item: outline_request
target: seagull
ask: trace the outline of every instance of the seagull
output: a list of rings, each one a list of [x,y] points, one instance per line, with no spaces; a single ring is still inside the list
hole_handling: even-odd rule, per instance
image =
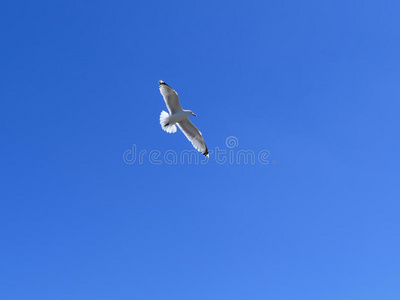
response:
[[[162,111],[160,115],[160,123],[163,130],[169,133],[175,133],[177,130],[176,124],[192,144],[195,149],[201,152],[204,156],[209,157],[209,153],[206,145],[201,133],[188,118],[188,116],[198,116],[190,110],[183,110],[181,106],[177,92],[164,82],[165,81],[159,80],[159,86],[160,92],[163,97],[169,112]]]

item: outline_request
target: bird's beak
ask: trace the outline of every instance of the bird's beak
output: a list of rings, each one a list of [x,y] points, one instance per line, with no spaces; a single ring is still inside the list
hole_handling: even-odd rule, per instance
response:
[[[193,113],[191,114],[196,117],[197,117],[197,115]]]

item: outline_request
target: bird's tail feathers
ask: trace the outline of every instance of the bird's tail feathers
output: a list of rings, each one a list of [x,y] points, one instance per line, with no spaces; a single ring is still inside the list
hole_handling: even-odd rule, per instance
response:
[[[162,111],[160,115],[160,123],[163,130],[169,133],[175,133],[177,130],[177,128],[175,124],[169,125],[169,122],[170,116],[167,112],[163,111]]]

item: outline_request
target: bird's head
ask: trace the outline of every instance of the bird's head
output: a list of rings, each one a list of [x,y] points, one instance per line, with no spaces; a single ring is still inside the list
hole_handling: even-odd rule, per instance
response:
[[[198,115],[195,114],[191,111],[190,110],[191,115],[196,117]]]

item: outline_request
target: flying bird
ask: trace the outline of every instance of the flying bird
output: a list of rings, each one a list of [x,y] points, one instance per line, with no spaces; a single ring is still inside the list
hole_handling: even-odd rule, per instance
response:
[[[176,124],[178,126],[192,144],[196,150],[200,151],[204,156],[209,157],[209,153],[206,145],[201,133],[188,118],[188,116],[197,116],[190,110],[183,110],[180,103],[178,95],[175,90],[174,90],[168,85],[164,81],[160,80],[159,85],[160,92],[163,97],[169,112],[162,111],[160,115],[160,123],[163,130],[169,133],[175,133],[177,130]]]

